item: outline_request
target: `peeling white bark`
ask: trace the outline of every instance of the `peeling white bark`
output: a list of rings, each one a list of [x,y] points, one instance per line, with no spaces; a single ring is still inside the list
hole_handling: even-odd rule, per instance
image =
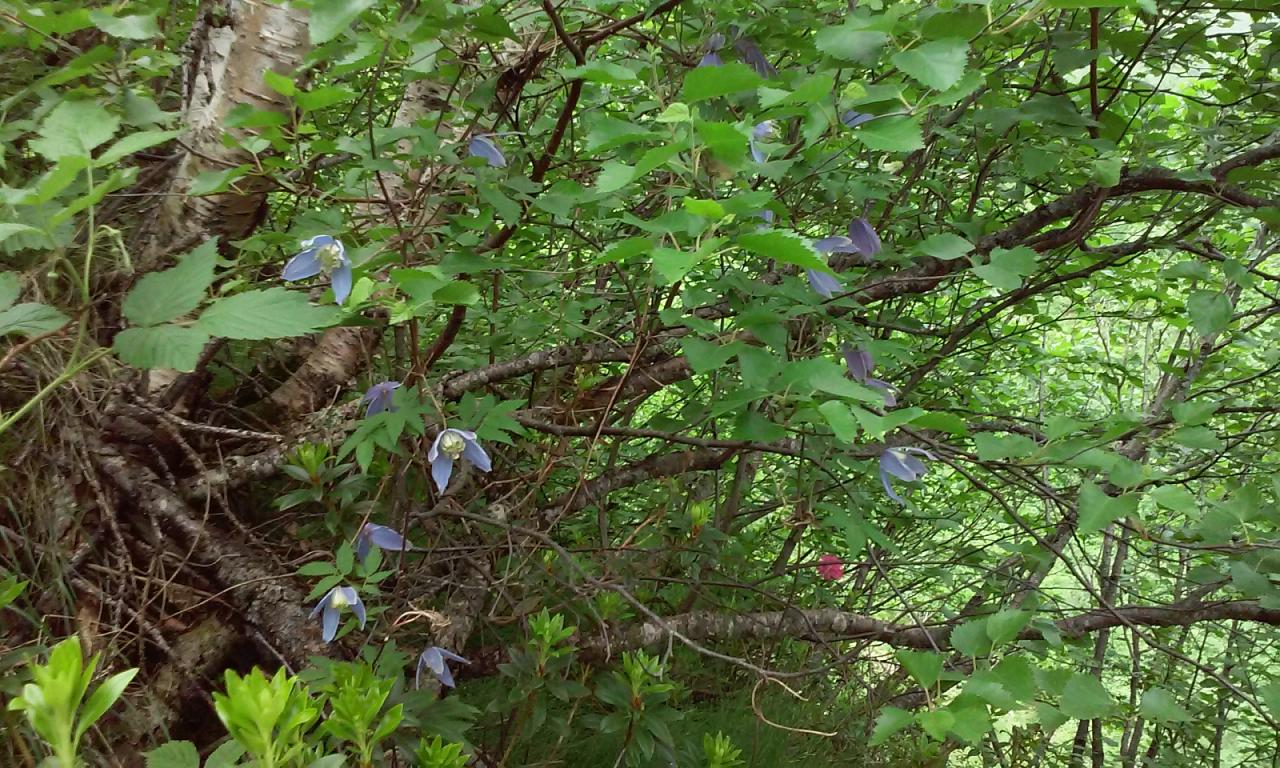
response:
[[[249,233],[255,225],[269,185],[265,179],[251,176],[238,180],[234,191],[205,197],[187,196],[193,180],[204,171],[220,171],[253,162],[252,154],[236,146],[224,146],[224,132],[239,141],[253,136],[255,130],[225,127],[232,110],[243,105],[259,110],[284,113],[292,109],[289,100],[268,88],[262,78],[266,70],[292,76],[309,50],[308,13],[288,5],[248,0],[214,0],[202,8],[202,22],[197,23],[186,46],[195,56],[188,66],[182,124],[187,128],[181,140],[185,151],[170,180],[146,254],[147,261],[161,255],[174,244],[209,235],[235,239]]]

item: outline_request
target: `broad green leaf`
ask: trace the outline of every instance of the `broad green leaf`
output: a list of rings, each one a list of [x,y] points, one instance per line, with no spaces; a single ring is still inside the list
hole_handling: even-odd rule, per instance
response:
[[[1015,640],[1034,614],[1029,611],[1013,610],[1005,609],[987,617],[986,630],[988,637],[992,642],[993,648]]]
[[[941,260],[952,260],[961,258],[971,252],[974,247],[967,239],[951,233],[942,233],[931,236],[918,244],[915,250]]]
[[[609,245],[592,263],[597,264],[604,264],[625,261],[653,250],[655,246],[650,238],[636,237],[616,241]]]
[[[1090,675],[1074,672],[1063,689],[1059,706],[1062,712],[1069,717],[1084,720],[1106,717],[1112,710],[1114,703],[1111,697],[1099,679]]]
[[[1116,520],[1136,514],[1139,498],[1137,494],[1126,494],[1119,496],[1110,496],[1092,482],[1087,481],[1082,484],[1078,502],[1078,531],[1081,535],[1100,531]]]
[[[928,42],[911,49],[897,53],[892,58],[893,64],[900,70],[925,86],[941,91],[950,88],[960,80],[964,72],[968,51],[967,41],[957,38],[950,38]]]
[[[315,0],[311,5],[309,19],[311,41],[315,46],[325,43],[346,31],[363,12],[376,4],[374,0]]]
[[[602,165],[596,180],[596,191],[601,194],[607,194],[621,189],[633,181],[636,177],[636,171],[635,167],[616,161],[609,161]]]
[[[115,16],[103,11],[94,10],[88,13],[95,26],[113,37],[134,40],[143,40],[161,36],[161,32],[154,15],[137,15]]]
[[[1154,488],[1148,492],[1148,496],[1158,505],[1174,511],[1189,515],[1193,515],[1198,511],[1199,505],[1194,495],[1184,487],[1175,485],[1165,485]]]
[[[949,710],[938,710],[924,711],[917,714],[916,719],[923,731],[936,741],[944,741],[948,732],[955,723],[955,717]]]
[[[870,63],[890,38],[886,33],[862,28],[855,22],[847,22],[840,26],[830,26],[819,29],[814,39],[817,49],[833,58],[863,63]]]
[[[974,267],[973,272],[995,288],[1006,291],[1017,290],[1022,284],[1022,278],[1033,273],[1037,267],[1038,253],[1025,246],[1020,246],[1009,250],[998,248],[991,252],[988,262]]]
[[[739,235],[736,241],[745,249],[759,256],[794,265],[804,269],[813,269],[828,273],[832,272],[826,261],[818,256],[809,243],[796,235],[776,230],[764,232],[757,232]]]
[[[97,687],[84,704],[79,714],[75,731],[75,736],[78,740],[87,729],[94,725],[116,701],[139,670],[135,668],[123,671],[106,679]]]
[[[1205,398],[1200,398],[1195,400],[1180,402],[1171,407],[1171,412],[1175,419],[1180,425],[1189,426],[1197,426],[1206,422],[1221,406],[1221,402]]]
[[[220,299],[204,310],[197,321],[197,328],[212,336],[227,338],[252,340],[284,338],[311,333],[329,326],[337,320],[338,314],[334,307],[311,305],[304,294],[279,287],[250,291]]]
[[[885,743],[895,734],[913,723],[915,718],[912,712],[891,706],[882,709],[876,720],[868,745],[874,747]]]
[[[181,131],[173,130],[168,131],[158,130],[151,130],[134,133],[124,137],[115,143],[95,159],[95,166],[102,167],[115,163],[126,157],[149,147],[166,142],[181,135]]]
[[[662,113],[655,118],[656,122],[665,124],[687,122],[691,120],[692,116],[688,105],[682,102],[673,102],[666,107]]]
[[[120,119],[109,112],[95,100],[72,101],[68,100],[59,104],[45,119],[39,129],[39,138],[29,141],[29,147],[49,160],[56,161],[68,156],[88,157],[92,150],[109,140],[119,125]]]
[[[17,234],[30,233],[40,234],[41,230],[35,227],[29,225],[17,223],[0,223],[0,243],[2,243],[10,237]],[[0,309],[3,309],[7,305],[4,301],[0,300]],[[0,295],[3,295],[3,290],[0,288]],[[1,280],[4,275],[0,275]]]
[[[623,66],[609,62],[597,60],[584,65],[568,69],[563,72],[564,77],[571,79],[581,78],[593,82],[612,84],[636,82],[638,78],[635,72]]]
[[[1202,426],[1182,427],[1172,432],[1170,436],[1173,441],[1188,448],[1199,450],[1217,451],[1223,449],[1224,443],[1210,428]]]
[[[1187,711],[1173,696],[1170,692],[1162,688],[1155,687],[1149,689],[1142,694],[1140,705],[1140,710],[1143,716],[1157,722],[1186,722],[1191,720],[1191,716]]]
[[[246,164],[225,169],[200,172],[191,182],[188,193],[193,196],[200,196],[224,192],[228,190],[236,180],[252,173],[253,167]]]
[[[653,249],[651,259],[655,269],[662,278],[662,284],[671,285],[681,280],[706,257],[702,251],[695,252],[663,247]]]
[[[19,296],[21,289],[20,279],[16,273],[8,272],[0,272],[0,311],[5,310],[12,306]]]
[[[837,439],[844,443],[852,444],[856,442],[859,430],[859,424],[847,404],[837,400],[830,400],[821,404],[818,409],[833,431]]]
[[[922,687],[931,688],[939,679],[942,671],[944,659],[940,654],[928,651],[918,651],[902,649],[895,652],[895,657],[902,666]]]
[[[922,131],[919,123],[915,118],[903,115],[876,118],[854,128],[854,135],[870,149],[889,152],[909,152],[922,148],[924,144]]]
[[[682,204],[684,208],[695,215],[714,220],[721,220],[726,214],[723,206],[718,201],[687,197],[682,200]]]
[[[998,435],[990,433],[979,433],[974,436],[974,440],[978,456],[981,461],[996,461],[1029,456],[1036,451],[1037,445],[1034,441],[1024,435],[1013,433],[1002,435]]]
[[[146,753],[145,758],[145,768],[200,768],[200,756],[194,745],[188,741],[170,741]]]
[[[1188,297],[1186,307],[1192,323],[1197,332],[1206,337],[1220,333],[1229,327],[1232,316],[1232,306],[1227,296],[1220,292],[1200,290],[1194,292]]]
[[[984,656],[991,650],[991,642],[986,629],[986,617],[970,620],[955,627],[950,634],[949,642],[956,651],[973,658]]]
[[[69,318],[55,308],[40,303],[19,303],[0,312],[0,337],[15,334],[25,336],[33,336],[56,330],[69,322]]]
[[[954,721],[948,731],[969,744],[977,744],[992,729],[992,723],[986,707],[971,703],[965,706],[949,705],[948,710],[953,715]]]
[[[479,290],[471,281],[455,280],[434,291],[432,295],[435,303],[442,305],[455,305],[472,306],[480,300]]]
[[[133,325],[151,325],[171,321],[194,310],[203,299],[214,278],[214,269],[217,258],[217,240],[210,239],[180,260],[177,267],[144,275],[130,291],[122,304],[122,313]]]
[[[763,82],[759,75],[747,65],[739,62],[729,62],[720,66],[694,68],[685,74],[682,91],[683,101],[690,104],[746,91],[753,91]]]
[[[194,370],[204,346],[209,340],[209,335],[200,329],[169,324],[127,329],[114,336],[113,349],[119,359],[126,364],[142,369],[161,368],[170,368],[185,372]]]
[[[738,353],[740,344],[721,345],[695,337],[689,336],[681,341],[682,350],[695,374],[700,374],[722,367],[734,356]]]
[[[1258,692],[1259,696],[1270,710],[1273,717],[1280,718],[1280,679],[1259,687]]]
[[[968,434],[968,427],[964,419],[952,413],[934,411],[926,413],[915,419],[911,422],[921,428],[941,431],[960,436]]]

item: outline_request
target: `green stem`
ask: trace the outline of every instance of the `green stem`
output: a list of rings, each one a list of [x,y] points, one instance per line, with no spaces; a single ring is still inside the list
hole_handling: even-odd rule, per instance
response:
[[[72,378],[85,368],[108,353],[107,349],[97,349],[84,360],[68,369],[50,382],[12,414],[0,422],[0,435],[4,434],[11,426],[21,419],[41,401],[64,383]]]

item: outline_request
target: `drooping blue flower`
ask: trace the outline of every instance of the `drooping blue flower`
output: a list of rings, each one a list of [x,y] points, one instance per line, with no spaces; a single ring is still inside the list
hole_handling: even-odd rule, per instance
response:
[[[431,466],[432,476],[439,491],[443,493],[451,476],[454,462],[460,458],[464,458],[480,471],[487,472],[491,469],[490,459],[478,442],[474,432],[449,428],[439,432],[428,453],[428,459]]]
[[[761,210],[756,214],[764,223],[757,225],[757,231],[770,229],[774,223],[775,219],[775,215],[772,210],[767,208]]]
[[[896,396],[891,385],[870,375],[873,365],[872,357],[868,351],[860,347],[856,348],[849,344],[843,343],[841,348],[847,367],[853,379],[881,391],[883,395],[885,406],[891,408],[897,405]]]
[[[505,157],[494,141],[487,135],[476,135],[471,138],[469,145],[469,152],[471,156],[484,158],[491,167],[504,168],[507,164]]]
[[[745,36],[737,39],[734,44],[735,48],[744,61],[762,77],[769,78],[777,75],[777,69],[770,63],[754,40]]]
[[[394,411],[393,398],[394,391],[401,386],[401,382],[385,381],[370,387],[363,397],[361,402],[367,404],[366,416],[371,416],[384,411]]]
[[[839,235],[814,240],[812,244],[814,249],[822,253],[856,253],[857,249],[853,242],[847,237]]]
[[[372,547],[376,546],[380,549],[390,551],[410,551],[415,547],[403,537],[400,533],[389,527],[372,523],[366,523],[361,529],[356,538],[356,554],[359,561],[364,563]]]
[[[843,287],[842,283],[834,276],[826,272],[813,269],[806,269],[806,275],[812,289],[821,296],[826,299],[831,299],[838,292],[842,291]]]
[[[878,235],[867,219],[862,217],[853,218],[848,227],[848,236],[857,252],[867,257],[873,257],[882,250],[882,244]]]
[[[333,640],[336,635],[341,611],[349,606],[359,620],[361,629],[365,628],[366,618],[365,608],[355,589],[347,586],[339,586],[332,589],[317,603],[309,617],[313,619],[322,612],[322,639],[327,643]]]
[[[887,448],[881,453],[879,474],[882,484],[890,498],[905,506],[907,502],[893,490],[889,477],[892,476],[907,482],[913,482],[921,478],[927,471],[927,466],[917,456],[923,456],[936,462],[936,457],[927,450],[913,447]]]
[[[424,669],[429,669],[437,678],[441,684],[451,688],[455,687],[455,681],[447,662],[453,661],[465,664],[471,664],[468,660],[448,650],[434,646],[430,646],[423,651],[418,660],[416,667],[415,688],[421,688],[421,677]]]
[[[715,33],[708,38],[704,46],[706,52],[699,62],[698,67],[709,66],[719,66],[723,64],[723,60],[719,54],[720,49],[723,47],[725,40],[724,35],[720,33]]]
[[[874,118],[873,114],[859,112],[854,110],[846,110],[840,117],[842,123],[849,128],[853,128]]]
[[[286,264],[282,272],[282,280],[293,281],[309,278],[322,273],[329,275],[336,302],[340,305],[344,303],[352,289],[352,270],[351,263],[345,253],[345,247],[342,242],[329,235],[319,235],[301,242],[300,246],[302,250],[291,258]]]
[[[762,163],[766,161],[767,155],[758,143],[768,138],[773,134],[775,127],[773,120],[766,120],[755,125],[752,130],[749,142],[750,153],[753,159],[758,163]]]

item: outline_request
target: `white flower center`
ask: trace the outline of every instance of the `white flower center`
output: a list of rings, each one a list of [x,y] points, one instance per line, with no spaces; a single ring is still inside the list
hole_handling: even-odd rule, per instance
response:
[[[335,608],[340,608],[345,607],[351,603],[344,592],[337,591],[332,594],[330,601],[330,605]]]
[[[451,431],[446,431],[442,436],[440,442],[440,450],[451,458],[456,460],[460,457],[465,448],[465,441],[463,437],[455,432]]]
[[[343,252],[341,248],[335,244],[328,244],[318,249],[316,257],[325,272],[331,272],[343,264],[344,258]]]

